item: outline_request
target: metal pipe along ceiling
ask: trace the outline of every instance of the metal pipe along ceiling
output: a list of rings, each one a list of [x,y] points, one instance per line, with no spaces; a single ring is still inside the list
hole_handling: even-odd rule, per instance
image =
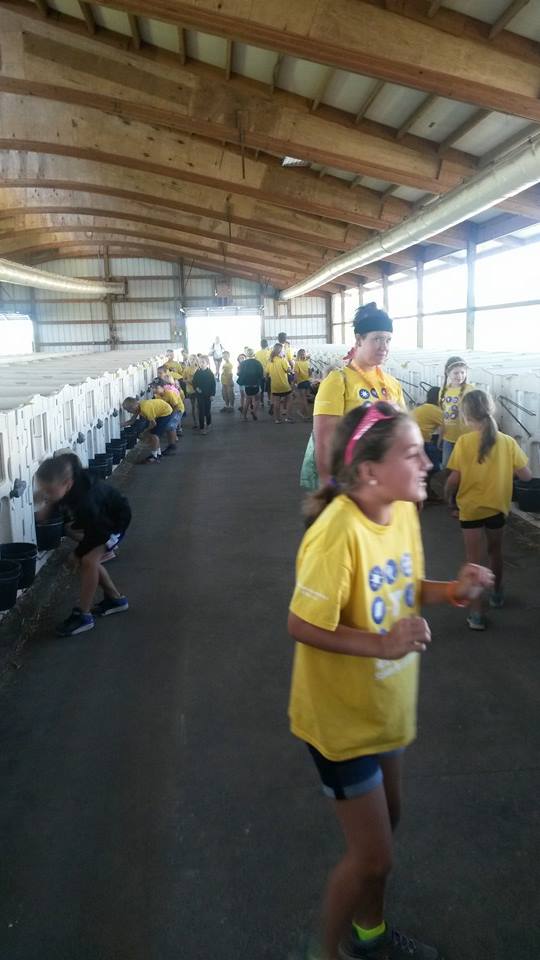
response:
[[[304,280],[281,291],[280,298],[286,300],[303,295],[345,274],[408,248],[475,216],[510,197],[540,182],[540,133],[530,139],[526,144],[432,203],[395,227],[391,228],[361,246],[338,257]]]
[[[104,296],[110,294],[125,295],[125,286],[123,282],[114,282],[86,280],[67,277],[12,262],[0,258],[0,281],[7,283],[64,292],[79,292],[91,296]]]

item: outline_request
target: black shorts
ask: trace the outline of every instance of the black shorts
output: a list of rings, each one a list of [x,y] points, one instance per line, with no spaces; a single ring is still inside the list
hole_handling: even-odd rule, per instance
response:
[[[483,519],[468,521],[460,521],[460,525],[462,529],[475,529],[480,528],[495,529],[499,529],[503,528],[506,522],[506,516],[501,512]]]
[[[103,546],[109,551],[114,549],[123,540],[126,530],[115,533],[111,533],[106,535],[102,534],[96,534],[92,531],[85,531],[83,540],[77,546],[74,552],[77,557],[81,558],[85,555],[98,547]]]
[[[301,390],[309,390],[311,386],[311,382],[308,380],[309,381],[304,381],[297,383],[297,388]]]
[[[272,395],[279,398],[287,397],[291,394],[292,390],[287,390],[289,391],[281,392],[274,392]]]
[[[252,386],[245,386],[244,390],[246,395],[246,396],[253,397],[258,395],[259,391],[259,387],[251,385]]]

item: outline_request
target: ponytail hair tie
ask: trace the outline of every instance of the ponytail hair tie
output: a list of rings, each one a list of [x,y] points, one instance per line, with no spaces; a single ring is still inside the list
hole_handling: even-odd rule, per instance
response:
[[[372,405],[358,424],[346,446],[344,457],[344,462],[347,467],[352,463],[355,448],[358,441],[377,423],[382,421],[395,419],[396,414],[385,414]]]

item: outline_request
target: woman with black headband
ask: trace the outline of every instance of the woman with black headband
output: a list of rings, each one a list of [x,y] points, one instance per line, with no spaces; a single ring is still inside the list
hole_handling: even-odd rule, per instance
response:
[[[321,384],[315,401],[314,417],[315,460],[321,484],[327,481],[329,474],[330,448],[333,434],[339,418],[367,402],[386,401],[405,409],[406,407],[401,387],[397,380],[382,370],[382,366],[387,359],[393,331],[392,321],[386,312],[378,308],[374,301],[361,307],[356,311],[354,321],[355,345],[347,365],[341,370],[331,371]]]

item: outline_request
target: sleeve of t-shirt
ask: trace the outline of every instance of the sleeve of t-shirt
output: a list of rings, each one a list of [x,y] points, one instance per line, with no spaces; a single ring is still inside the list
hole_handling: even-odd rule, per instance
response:
[[[315,543],[306,549],[297,565],[295,590],[290,604],[290,611],[308,623],[325,630],[334,631],[339,623],[342,610],[349,600],[352,581],[352,565],[348,563],[348,553],[345,536],[335,541],[331,550],[319,549]]]
[[[513,466],[513,470],[518,470],[528,465],[528,458],[515,440],[513,440],[512,454]]]
[[[345,385],[343,373],[339,370],[335,370],[330,372],[327,376],[320,384],[316,397],[314,407],[314,416],[320,415],[341,416],[344,414],[345,401]]]

